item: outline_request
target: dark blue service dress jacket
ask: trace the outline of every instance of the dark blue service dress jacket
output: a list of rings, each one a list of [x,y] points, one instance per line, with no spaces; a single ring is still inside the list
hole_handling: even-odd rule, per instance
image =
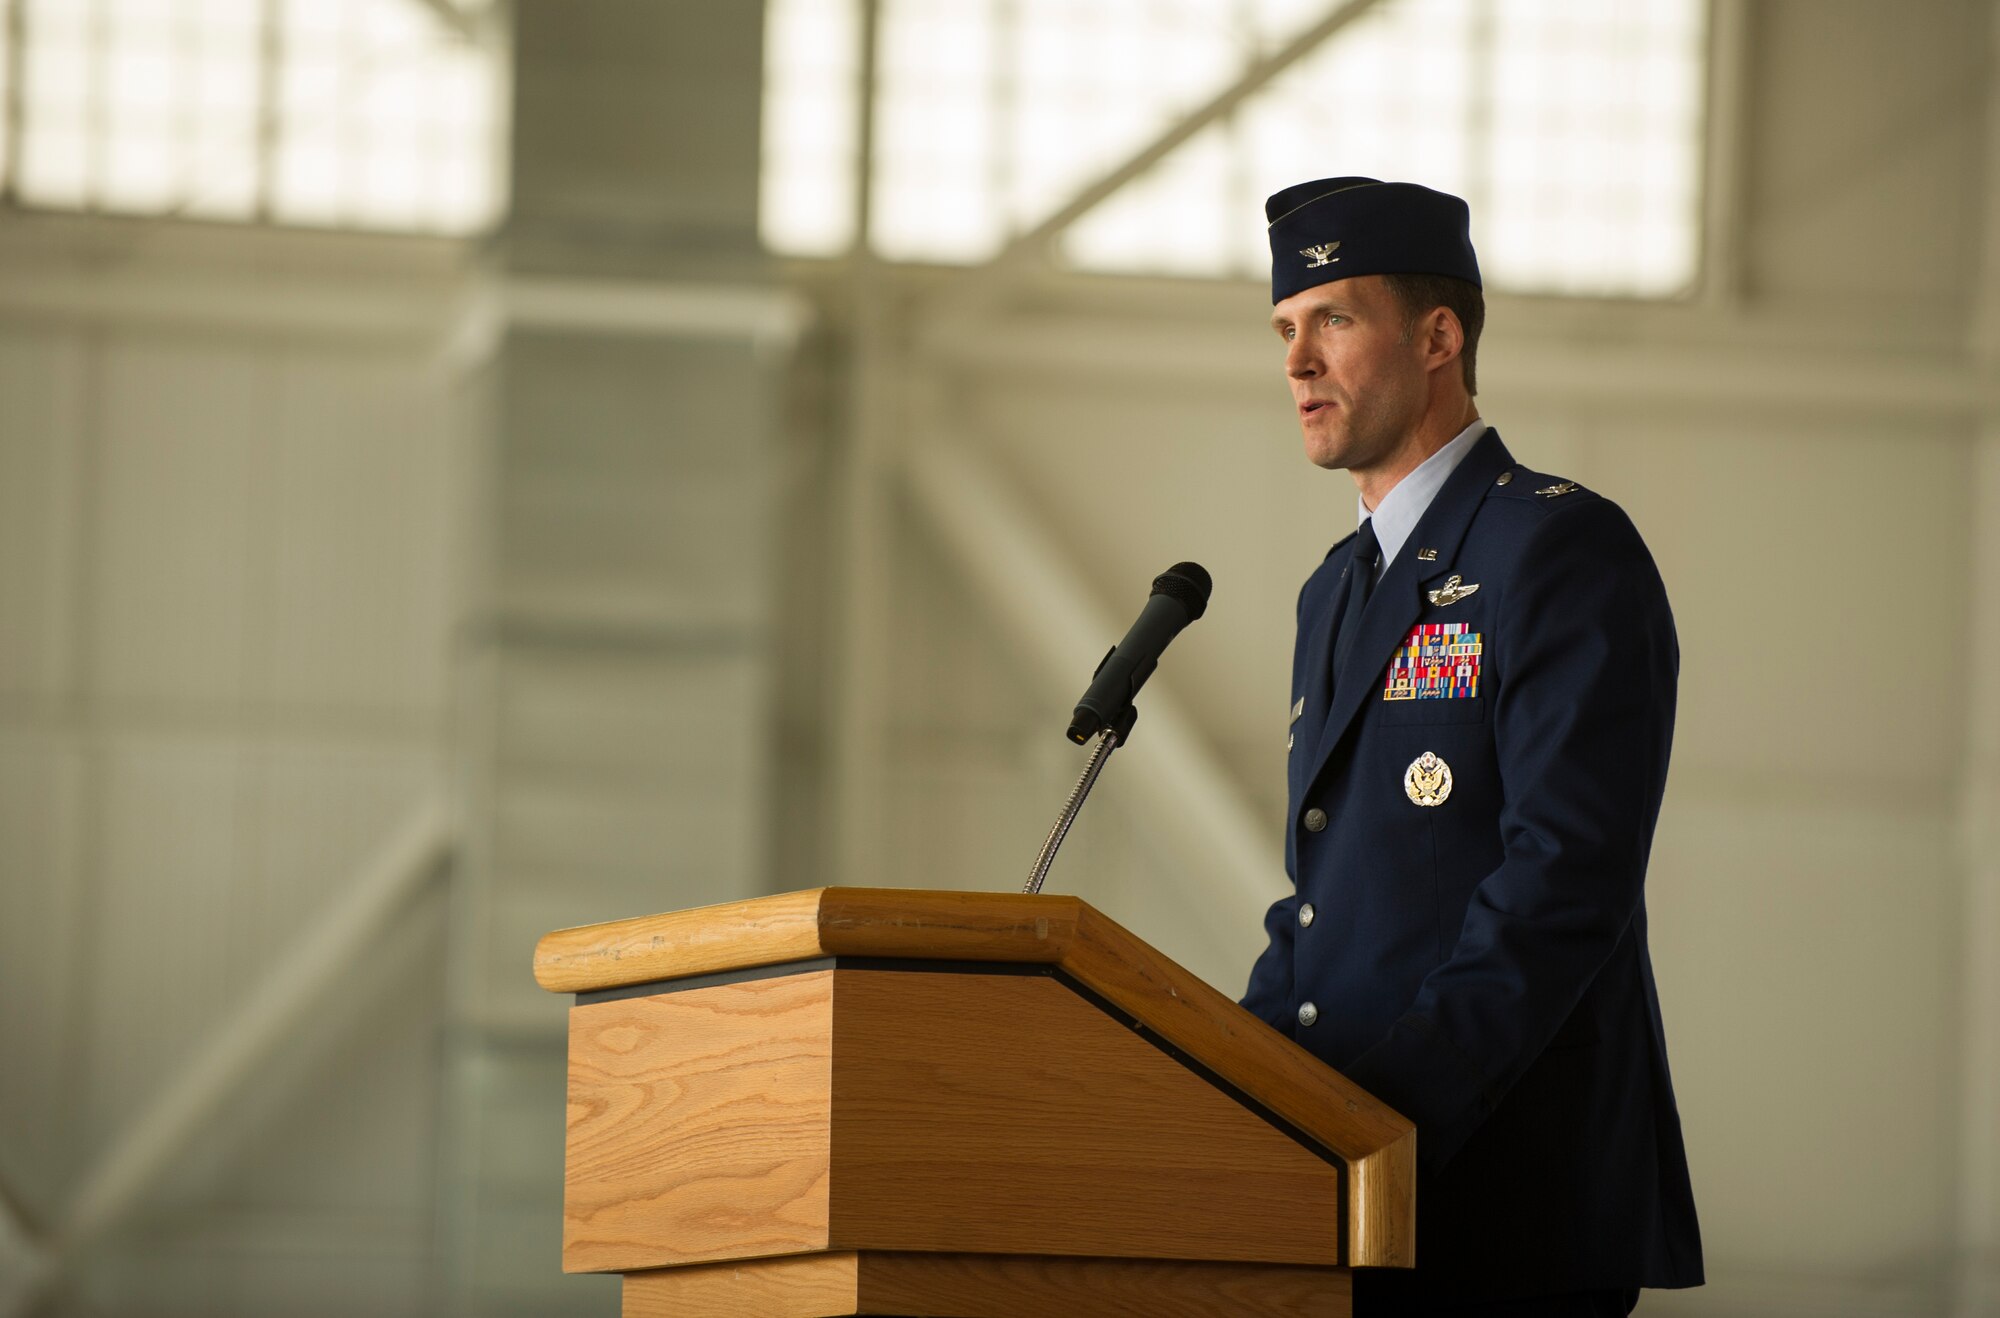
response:
[[[1490,430],[1454,470],[1370,596],[1343,672],[1331,674],[1351,545],[1337,544],[1301,591],[1293,675],[1287,863],[1296,891],[1273,905],[1243,1005],[1416,1122],[1419,1163],[1415,1275],[1373,1278],[1408,1293],[1476,1297],[1701,1284],[1703,1273],[1698,1231],[1647,939],[1643,881],[1668,767],[1678,665],[1677,639],[1661,579],[1640,535],[1616,504],[1554,477],[1523,470]]]

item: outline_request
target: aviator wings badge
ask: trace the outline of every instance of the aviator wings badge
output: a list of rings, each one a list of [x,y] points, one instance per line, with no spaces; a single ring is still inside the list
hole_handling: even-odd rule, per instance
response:
[[[1312,269],[1338,262],[1339,258],[1332,255],[1342,245],[1338,240],[1332,243],[1311,246],[1305,249],[1301,249],[1300,254],[1311,258],[1305,269]]]
[[[1463,585],[1461,575],[1453,574],[1445,582],[1441,588],[1427,592],[1429,600],[1433,605],[1446,606],[1457,602],[1480,590],[1479,583]]]

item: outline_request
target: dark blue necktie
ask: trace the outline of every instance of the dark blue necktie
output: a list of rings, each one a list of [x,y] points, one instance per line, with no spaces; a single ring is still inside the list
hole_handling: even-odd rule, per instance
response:
[[[1356,641],[1360,619],[1372,590],[1379,545],[1371,519],[1363,520],[1353,542],[1347,582],[1348,590],[1333,656],[1333,685],[1336,689],[1348,655]]]

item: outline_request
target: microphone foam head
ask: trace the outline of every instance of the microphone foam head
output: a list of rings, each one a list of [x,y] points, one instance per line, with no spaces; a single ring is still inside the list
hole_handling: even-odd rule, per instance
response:
[[[1204,614],[1212,589],[1212,577],[1201,565],[1191,562],[1182,562],[1176,564],[1154,579],[1151,592],[1156,595],[1164,594],[1180,602],[1187,611],[1190,621],[1197,620]]]

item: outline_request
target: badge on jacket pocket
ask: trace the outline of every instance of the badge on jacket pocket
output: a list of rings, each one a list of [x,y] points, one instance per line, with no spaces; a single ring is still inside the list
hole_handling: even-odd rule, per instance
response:
[[[1404,776],[1404,786],[1407,797],[1415,804],[1424,807],[1434,807],[1442,804],[1449,796],[1453,785],[1452,773],[1448,765],[1433,752],[1426,751],[1410,764]]]
[[[1422,624],[1414,626],[1394,653],[1387,668],[1382,696],[1384,700],[1459,699],[1477,697],[1483,646],[1481,633],[1468,630],[1468,623]]]

